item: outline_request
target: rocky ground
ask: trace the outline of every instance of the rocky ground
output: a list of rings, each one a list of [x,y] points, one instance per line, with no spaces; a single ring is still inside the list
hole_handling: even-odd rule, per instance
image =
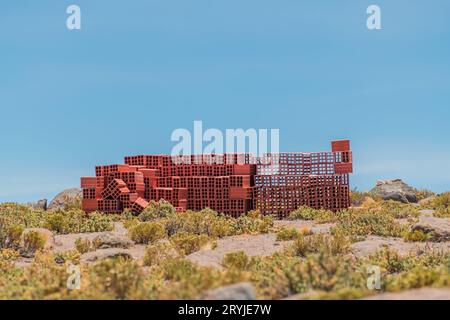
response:
[[[82,254],[80,261],[84,263],[90,263],[110,257],[126,256],[139,261],[143,259],[146,246],[134,243],[129,237],[126,230],[121,222],[116,222],[112,231],[104,232],[69,234],[52,236],[48,244],[51,250],[56,253],[75,249],[75,241],[80,238],[100,243],[97,250]],[[413,226],[419,230],[433,230],[436,237],[440,237],[438,242],[407,242],[400,238],[373,236],[369,236],[364,240],[351,244],[351,254],[358,256],[366,256],[386,246],[397,251],[400,255],[417,254],[433,250],[450,251],[450,218],[437,218],[432,216],[433,210],[421,210],[418,222]],[[292,241],[277,241],[275,232],[265,234],[248,234],[226,237],[219,239],[215,248],[197,251],[187,256],[189,260],[199,265],[221,269],[221,260],[227,253],[241,251],[245,252],[249,256],[267,256],[284,249]],[[374,296],[369,299],[425,299],[429,298],[444,299],[450,299],[450,289],[429,289],[425,288],[401,293],[387,293]],[[313,221],[293,220],[295,221],[282,220],[284,221],[275,221],[275,227],[293,227],[297,229],[307,228],[313,233],[329,233],[334,224],[319,224]],[[31,264],[32,258],[21,257],[16,262],[16,266],[26,267]],[[291,298],[296,299],[308,298],[310,294],[303,294]]]

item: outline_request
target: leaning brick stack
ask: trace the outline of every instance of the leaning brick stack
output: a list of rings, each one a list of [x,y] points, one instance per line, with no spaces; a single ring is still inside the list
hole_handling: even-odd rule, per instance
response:
[[[81,177],[81,185],[83,192],[83,209],[88,212],[99,211],[110,213],[121,213],[125,208],[137,213],[145,209],[150,201],[163,199],[171,203],[178,211],[193,210],[201,210],[208,207],[222,213],[237,217],[253,209],[258,209],[264,214],[274,214],[282,218],[300,206],[305,205],[315,208],[325,208],[335,211],[349,207],[349,175],[352,171],[352,156],[348,140],[332,141],[332,151],[317,153],[286,153],[268,154],[261,157],[254,157],[248,154],[202,155],[184,155],[179,163],[175,163],[169,155],[142,155],[125,157],[125,164],[96,166],[96,177]]]

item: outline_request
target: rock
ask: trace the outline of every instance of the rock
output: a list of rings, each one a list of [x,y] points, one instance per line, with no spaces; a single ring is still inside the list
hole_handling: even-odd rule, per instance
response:
[[[53,249],[55,245],[55,241],[54,237],[53,232],[47,229],[43,228],[28,228],[23,231],[20,252],[21,256],[29,258],[34,257],[35,252],[35,248],[31,247],[25,243],[23,239],[26,235],[27,234],[31,232],[35,232],[39,233],[43,237],[45,241],[43,250],[49,250]]]
[[[111,232],[106,232],[99,235],[95,238],[94,238],[93,242],[96,248],[100,249],[115,248],[128,248],[134,245],[134,242],[124,235],[119,234]]]
[[[417,199],[415,189],[405,183],[400,179],[393,180],[377,181],[376,186],[369,192],[376,196],[380,197],[384,200],[393,200],[405,203],[417,203]]]
[[[222,287],[212,290],[206,292],[203,297],[204,300],[254,300],[256,299],[253,288],[251,284],[247,282],[242,282],[244,283],[239,283],[227,286]]]
[[[50,203],[48,207],[49,210],[64,208],[66,204],[67,205],[72,203],[76,203],[82,196],[82,190],[78,188],[70,188],[72,189],[67,189],[63,191],[57,195],[55,197]]]
[[[86,253],[81,256],[80,261],[83,263],[90,263],[101,260],[112,258],[123,257],[127,259],[132,259],[132,256],[128,250],[119,248],[110,248],[106,249],[102,249],[95,251]]]
[[[450,288],[421,288],[419,289],[408,290],[402,292],[384,293],[368,297],[363,300],[450,300]]]
[[[42,199],[35,202],[27,203],[27,206],[32,207],[30,208],[36,209],[47,210],[47,199]]]
[[[441,242],[450,241],[450,218],[439,218],[428,216],[419,216],[419,222],[412,226],[411,230],[414,231],[418,230],[430,235],[431,236],[429,240],[435,242]]]

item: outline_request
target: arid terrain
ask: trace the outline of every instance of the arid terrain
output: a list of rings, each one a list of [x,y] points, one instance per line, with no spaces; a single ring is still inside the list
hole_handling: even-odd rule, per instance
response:
[[[275,220],[271,217],[262,217],[256,210],[237,219],[223,216],[209,209],[198,212],[176,213],[171,205],[163,201],[153,203],[138,216],[126,211],[122,215],[86,214],[79,209],[77,201],[62,203],[58,207],[47,210],[16,204],[0,204],[0,299],[450,299],[450,193],[434,195],[417,191],[418,203],[404,203],[393,200],[384,200],[375,194],[352,192],[353,208],[338,213],[302,207],[295,211],[285,220]]]

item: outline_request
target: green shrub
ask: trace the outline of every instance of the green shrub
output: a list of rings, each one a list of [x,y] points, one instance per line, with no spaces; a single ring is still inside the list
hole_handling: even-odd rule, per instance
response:
[[[443,218],[450,218],[450,207],[441,207],[437,209],[436,209],[434,213],[432,214],[436,217]]]
[[[304,257],[308,254],[313,253],[319,253],[321,252],[332,255],[337,255],[347,253],[349,249],[349,242],[345,236],[339,235],[330,235],[318,233],[319,234],[315,234],[307,236],[301,236],[296,239],[294,243],[290,249],[294,255]]]
[[[408,231],[404,232],[403,237],[405,241],[410,242],[424,242],[428,240],[429,240],[430,236],[429,234],[425,233],[421,230],[415,230],[413,231]]]
[[[445,192],[447,193],[443,193],[437,196],[428,203],[425,207],[429,209],[434,209],[449,208],[450,206],[450,192]]]
[[[250,215],[243,215],[235,219],[231,222],[233,226],[233,234],[260,233],[268,233],[273,226],[273,216],[266,216],[258,215],[254,212]]]
[[[352,206],[361,206],[364,202],[367,197],[373,197],[367,192],[362,192],[358,191],[356,188],[350,191],[350,202]]]
[[[386,246],[382,249],[362,259],[367,264],[379,266],[386,273],[396,275],[401,273],[410,271],[417,267],[434,269],[444,266],[450,267],[450,254],[447,252],[435,251],[431,251],[417,256],[412,254],[403,256],[399,255],[398,251],[393,250]]]
[[[173,217],[176,213],[176,211],[174,207],[168,202],[162,199],[158,201],[160,202],[150,201],[149,205],[148,205],[142,212],[138,217],[141,222],[150,221],[162,218]]]
[[[158,243],[151,245],[147,246],[143,260],[144,265],[151,266],[160,264],[167,259],[171,259],[178,258],[179,255],[174,247],[171,243]]]
[[[163,224],[160,222],[143,222],[136,225],[129,230],[129,234],[132,240],[137,243],[144,244],[148,244],[156,242],[158,240],[165,238],[167,234]]]
[[[133,213],[130,209],[125,209],[120,216],[120,220],[122,221],[126,221],[133,220],[135,217]]]
[[[401,237],[406,229],[406,227],[399,224],[391,214],[387,214],[383,211],[369,210],[348,210],[339,213],[338,225],[331,230],[333,234],[340,234],[351,237],[352,241],[356,241],[368,235],[388,236],[397,237]]]
[[[73,264],[79,264],[80,260],[81,254],[78,250],[70,250],[62,252],[58,252],[54,254],[54,261],[59,264],[63,264],[69,262]]]
[[[222,237],[234,234],[233,233],[233,226],[234,220],[233,218],[218,214],[216,211],[207,208],[198,212],[188,210],[183,213],[172,216],[165,220],[165,224],[169,235],[170,236],[180,232],[186,232],[194,234],[205,234],[212,237]]]
[[[171,237],[170,240],[176,249],[183,255],[188,255],[194,252],[199,250],[204,247],[209,245],[210,249],[216,246],[215,240],[211,238],[205,234],[198,235],[185,232],[180,232]]]
[[[293,228],[281,228],[277,233],[277,241],[286,241],[293,240],[299,237],[300,236],[300,232],[297,229]]]
[[[441,266],[436,268],[431,268],[420,266],[416,266],[410,270],[399,274],[391,275],[387,275],[384,286],[385,290],[390,291],[396,291],[407,290],[425,287],[446,287],[450,286],[450,274],[449,269]]]
[[[334,222],[336,219],[335,215],[332,211],[321,209],[316,209],[309,207],[305,206],[301,206],[290,214],[289,217],[290,220],[314,220],[318,222],[319,223],[323,223]]]
[[[250,212],[250,215],[244,215],[238,218],[234,218],[220,214],[211,209],[207,208],[199,212],[188,211],[168,217],[163,220],[169,236],[182,232],[194,234],[205,234],[211,237],[218,238],[246,233],[266,233],[270,231],[273,225],[273,218],[270,216],[263,216],[257,211]]]
[[[45,245],[46,240],[42,234],[36,231],[31,231],[24,233],[22,238],[22,246],[21,250],[29,255],[33,255],[36,251],[41,250],[43,250]]]
[[[94,250],[93,244],[92,243],[89,239],[85,238],[86,239],[81,238],[77,238],[75,242],[75,246],[77,251],[82,254],[86,253],[90,251]]]
[[[196,266],[190,261],[185,259],[177,258],[172,259],[166,259],[162,264],[162,268],[164,271],[164,280],[180,281],[188,279],[192,277],[198,270]]]
[[[387,201],[382,201],[380,202],[381,206],[379,211],[376,213],[381,214],[389,215],[397,219],[416,217],[419,215],[419,209],[415,207],[414,207],[410,204],[405,204],[397,201],[389,200]]]
[[[89,283],[98,291],[107,293],[109,299],[134,299],[136,294],[141,290],[143,290],[142,285],[144,278],[143,273],[136,262],[122,257],[119,257],[115,259],[109,259],[103,260],[93,265],[89,272]]]
[[[11,248],[15,249],[19,248],[20,244],[21,237],[24,230],[24,227],[20,225],[8,225],[2,224],[1,219],[0,222],[0,248]]]
[[[415,192],[416,196],[418,201],[428,198],[435,195],[435,193],[429,190],[425,189],[416,189]]]
[[[246,270],[249,268],[251,260],[243,251],[240,251],[236,252],[232,252],[225,255],[221,262],[221,265],[226,268],[234,268],[240,270]]]
[[[109,231],[113,230],[112,217],[108,215],[99,213],[93,213],[87,214],[81,210],[72,210],[66,211],[59,209],[47,214],[43,223],[43,227],[51,230],[59,234],[80,233]]]
[[[9,249],[0,249],[0,273],[7,273],[8,271],[9,270],[13,268],[14,264],[14,260],[18,258],[20,254],[17,250],[11,249],[7,248]],[[0,278],[0,284],[1,282],[1,276]]]

